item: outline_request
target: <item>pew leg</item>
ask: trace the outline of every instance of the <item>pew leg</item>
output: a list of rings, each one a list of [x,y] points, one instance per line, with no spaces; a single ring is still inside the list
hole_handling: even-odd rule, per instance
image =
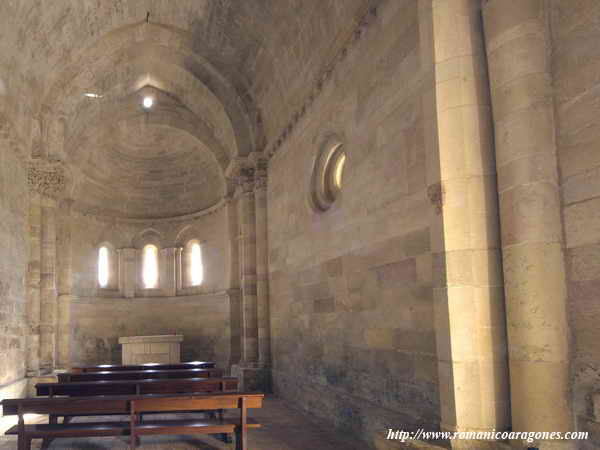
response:
[[[18,450],[31,450],[31,446],[32,438],[26,435],[21,435],[21,433],[18,437]]]
[[[130,437],[130,450],[134,450],[139,444],[138,445],[139,438],[134,434],[133,433]]]
[[[236,427],[235,434],[235,450],[248,450],[247,445],[245,438],[246,437],[243,432],[241,427]]]
[[[53,440],[53,438],[43,438],[41,449],[43,450],[48,448]],[[58,422],[58,416],[53,414],[49,414],[49,424],[57,424]],[[66,421],[66,416],[64,420],[63,418],[63,423],[65,419]]]

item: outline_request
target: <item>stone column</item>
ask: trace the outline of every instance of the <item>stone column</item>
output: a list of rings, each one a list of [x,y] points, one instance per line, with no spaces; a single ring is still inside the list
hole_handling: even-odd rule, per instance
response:
[[[135,297],[136,286],[137,282],[137,250],[134,248],[124,248],[119,250],[119,256],[120,260],[119,265],[119,278],[120,294],[126,298],[131,298]]]
[[[230,356],[232,365],[239,363],[242,357],[241,348],[241,308],[240,275],[239,254],[240,256],[240,226],[238,218],[238,197],[235,195],[230,195],[226,200],[226,211],[228,223],[229,243],[229,284],[228,295],[230,307],[230,328],[231,352]]]
[[[232,375],[239,377],[241,390],[253,390],[270,391],[270,371],[263,366],[267,362],[259,358],[259,311],[257,301],[257,268],[258,254],[262,265],[266,253],[257,252],[257,223],[263,226],[263,217],[258,218],[257,222],[254,173],[254,168],[249,169],[243,168],[240,175],[240,185],[238,191],[238,217],[241,231],[240,240],[240,261],[241,291],[240,308],[241,360],[239,365],[232,366]],[[232,307],[235,302],[235,296],[230,295]],[[263,266],[260,270],[267,270]],[[263,301],[267,298],[263,297]]]
[[[259,362],[261,366],[266,367],[270,366],[271,359],[270,340],[269,293],[268,278],[268,235],[267,212],[267,182],[266,163],[263,163],[257,170],[255,185],[254,189],[255,199],[256,241],[256,272],[257,276],[256,283],[258,330]]]
[[[29,377],[38,376],[40,365],[40,305],[41,251],[41,223],[42,219],[41,198],[40,194],[34,191],[30,191],[29,222],[30,229],[29,233],[30,243],[30,249],[27,278],[28,292],[27,310],[28,324],[27,355],[28,355],[27,368],[27,374]]]
[[[161,287],[165,295],[170,296],[176,296],[177,284],[176,259],[178,248],[172,247],[174,248],[165,248],[160,250],[160,258],[161,264],[160,263],[161,278]]]
[[[240,289],[240,227],[238,213],[239,209],[238,202],[238,196],[234,195],[230,195],[226,201],[226,211],[228,224],[229,246],[229,287],[232,289]]]
[[[56,220],[57,200],[47,197],[42,197],[41,244],[40,298],[40,369],[42,373],[51,373],[55,367],[57,351],[57,338],[58,310],[56,280],[56,231],[57,225]]]
[[[436,334],[441,408],[441,428],[446,430],[469,431],[506,430],[509,426],[509,398],[504,305],[492,123],[479,0],[434,0],[419,2],[419,17],[422,69],[429,86],[424,92],[423,103],[428,173],[428,193],[433,205],[431,209],[430,232],[433,261]],[[452,441],[453,448],[495,448],[493,442],[466,441]]]
[[[175,273],[176,293],[183,288],[183,276],[184,278],[183,269],[184,266],[183,261],[183,247],[176,247],[175,250]]]
[[[71,212],[72,200],[66,199],[59,202],[59,211],[57,235],[57,278],[58,300],[58,327],[57,350],[57,367],[61,369],[66,369],[70,367],[70,317],[72,281],[71,224]]]
[[[543,0],[489,0],[485,4],[483,13],[496,138],[496,162],[498,174],[504,275],[506,295],[512,404],[512,422],[514,431],[567,431],[573,429],[569,391],[569,334],[566,303],[566,279],[563,255],[562,228],[557,170],[551,64],[551,39],[548,28],[548,3]],[[539,448],[571,448],[575,444],[564,441],[540,443]]]
[[[243,364],[252,364],[258,362],[258,328],[256,286],[256,233],[255,200],[253,189],[253,173],[248,172],[242,178],[239,199],[239,218],[241,226],[240,247],[242,308],[241,312],[242,338],[241,347]]]

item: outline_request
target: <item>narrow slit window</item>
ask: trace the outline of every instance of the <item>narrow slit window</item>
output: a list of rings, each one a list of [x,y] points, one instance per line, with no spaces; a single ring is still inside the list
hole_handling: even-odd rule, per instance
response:
[[[99,249],[98,258],[98,281],[99,285],[103,288],[107,287],[109,279],[109,261],[108,248],[103,246]]]
[[[144,247],[143,252],[143,284],[146,289],[156,288],[158,283],[158,248],[154,245],[149,244]]]
[[[190,250],[190,280],[192,286],[198,286],[202,284],[203,280],[203,273],[202,250],[200,244],[197,242],[192,242]]]

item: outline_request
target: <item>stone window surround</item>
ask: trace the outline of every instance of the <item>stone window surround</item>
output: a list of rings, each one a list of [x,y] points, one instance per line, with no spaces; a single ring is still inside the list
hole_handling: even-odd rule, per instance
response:
[[[118,253],[114,246],[109,242],[106,241],[101,243],[97,246],[95,271],[96,275],[96,279],[98,286],[98,291],[107,294],[104,296],[112,296],[113,293],[118,292],[119,278],[119,260]],[[108,284],[104,287],[100,286],[98,278],[99,272],[99,250],[104,247],[108,249]]]
[[[177,283],[177,291],[178,295],[187,295],[201,293],[203,292],[203,287],[206,283],[206,272],[204,263],[205,257],[205,242],[197,238],[189,238],[182,247],[179,247],[179,256],[176,261],[178,270]],[[191,285],[190,275],[191,253],[191,245],[194,243],[199,243],[201,250],[201,256],[203,268],[203,279],[201,284],[196,286]]]
[[[326,137],[318,152],[313,165],[310,191],[311,203],[315,211],[320,212],[327,211],[340,197],[341,191],[341,187],[335,183],[335,172],[338,165],[342,160],[347,158],[346,153],[344,149],[345,145],[343,140],[334,133]]]
[[[136,288],[136,296],[150,297],[163,295],[162,290],[164,286],[165,278],[163,274],[164,266],[167,261],[164,261],[161,243],[157,237],[153,236],[147,236],[140,244],[136,251],[137,270],[136,271],[137,277]],[[157,267],[158,275],[156,287],[152,288],[146,288],[143,277],[144,263],[144,249],[149,245],[154,245],[157,249]]]

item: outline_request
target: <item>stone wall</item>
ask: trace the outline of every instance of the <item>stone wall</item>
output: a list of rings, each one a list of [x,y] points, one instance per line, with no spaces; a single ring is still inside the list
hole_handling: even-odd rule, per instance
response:
[[[372,441],[390,426],[405,428],[422,425],[427,429],[439,428],[438,374],[434,326],[429,222],[430,206],[427,196],[422,99],[424,79],[420,59],[417,2],[393,1],[380,8],[365,34],[336,68],[321,93],[270,162],[268,187],[270,292],[274,384],[277,393],[302,408],[360,436],[362,440]],[[347,159],[341,196],[326,212],[316,212],[309,203],[312,167],[320,147],[332,133],[344,142]]]
[[[228,288],[229,265],[226,217],[222,208],[215,213],[188,220],[160,221],[149,223],[134,221],[116,221],[71,212],[72,296],[70,312],[70,353],[71,365],[84,364],[119,363],[121,359],[121,348],[117,340],[120,336],[178,333],[185,335],[182,347],[182,360],[216,359],[222,367],[230,364],[230,318]],[[123,298],[115,294],[108,297],[99,294],[97,278],[98,245],[107,241],[117,248],[136,247],[149,229],[159,237],[162,248],[178,246],[186,239],[198,238],[203,246],[204,280],[201,289],[184,296],[171,296]]]
[[[0,123],[0,250],[2,256],[0,260],[0,401],[4,391],[14,394],[14,390],[9,385],[23,378],[25,374],[27,324],[26,319],[26,286],[25,286],[29,247],[28,236],[28,192],[26,171],[23,162],[7,141],[3,139],[3,130]]]
[[[224,293],[190,296],[141,298],[75,298],[71,305],[72,334],[71,361],[73,366],[106,363],[121,364],[121,347],[118,343],[119,337],[126,336],[173,334],[183,334],[181,360],[185,361],[204,360],[217,361],[219,367],[228,367],[230,354],[229,297]]]
[[[562,200],[562,208],[565,233],[565,254],[568,286],[568,309],[573,340],[571,377],[573,385],[574,411],[578,419],[578,427],[585,426],[580,419],[592,417],[591,393],[600,389],[600,327],[600,304],[598,300],[600,291],[600,153],[598,149],[598,136],[600,132],[600,80],[598,76],[600,65],[600,48],[592,43],[600,40],[600,29],[596,26],[600,13],[600,3],[592,1],[579,2],[576,9],[570,3],[554,0],[552,12],[554,95],[557,123],[556,137]],[[596,425],[595,442],[600,446],[600,425]]]

